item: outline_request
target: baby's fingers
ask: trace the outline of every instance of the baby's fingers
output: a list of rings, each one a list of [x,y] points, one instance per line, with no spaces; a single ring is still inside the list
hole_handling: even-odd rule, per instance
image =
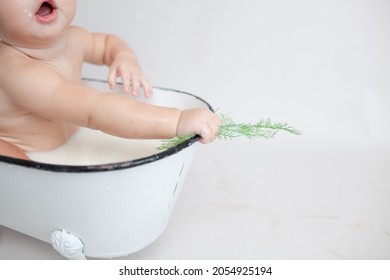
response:
[[[132,86],[131,78],[130,74],[125,73],[121,75],[121,80],[123,84],[123,88],[126,93],[128,93],[130,90],[131,84]]]
[[[116,80],[119,76],[123,85],[123,89],[127,94],[131,89],[131,94],[135,96],[138,94],[139,88],[139,81],[138,74],[134,73],[132,73],[129,69],[125,69],[128,67],[120,67],[112,66],[109,72],[108,78],[108,82],[111,89],[114,89],[116,85]]]
[[[111,89],[111,90],[115,88],[116,84],[117,73],[117,69],[115,68],[111,68],[108,75],[108,83]]]
[[[141,85],[143,89],[145,97],[150,98],[148,97],[152,97],[153,93],[153,91],[152,87],[148,81],[145,77],[141,77],[140,80]]]
[[[129,92],[130,91],[131,81],[131,76],[128,72],[120,71],[121,70],[115,67],[112,67],[109,72],[108,79],[108,83],[111,89],[113,90],[116,86],[116,80],[119,76],[123,85],[123,89],[125,92]]]
[[[137,96],[139,91],[140,85],[140,81],[138,77],[138,75],[132,75],[131,78],[132,91],[131,93],[133,96]]]

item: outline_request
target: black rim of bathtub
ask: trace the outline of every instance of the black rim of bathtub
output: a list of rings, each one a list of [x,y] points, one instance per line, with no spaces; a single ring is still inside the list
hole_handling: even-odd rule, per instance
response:
[[[149,156],[133,160],[113,163],[92,165],[67,165],[44,163],[26,160],[0,155],[0,162],[3,162],[31,168],[41,170],[57,172],[79,173],[92,172],[99,172],[117,170],[131,168],[153,162],[174,155],[184,149],[187,148],[195,143],[201,138],[198,134],[189,139],[173,147]],[[214,111],[210,104],[203,99],[193,94],[187,92],[161,87],[154,87],[152,88],[179,93],[193,97],[204,103],[210,110]],[[83,81],[103,83],[107,84],[107,82],[103,80],[90,78],[83,78]]]

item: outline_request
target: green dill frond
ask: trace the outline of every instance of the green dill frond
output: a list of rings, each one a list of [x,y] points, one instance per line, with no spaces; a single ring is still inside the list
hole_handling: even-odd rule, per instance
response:
[[[301,132],[288,124],[284,122],[273,122],[269,119],[260,120],[260,121],[254,124],[250,123],[239,124],[235,123],[229,115],[224,114],[220,114],[222,121],[218,134],[218,138],[224,140],[228,139],[230,140],[239,137],[244,137],[249,139],[262,138],[269,139],[267,138],[272,138],[280,131],[284,131],[288,133],[300,136]],[[171,139],[163,140],[161,145],[156,149],[161,150],[165,150],[173,147],[189,139],[195,135],[193,134],[191,135],[185,135],[176,137]]]
[[[301,135],[300,131],[291,126],[287,123],[273,122],[269,119],[260,120],[260,121],[254,124],[250,123],[238,124],[233,121],[229,115],[220,114],[223,122],[220,128],[218,135],[219,139],[231,139],[239,137],[244,137],[249,139],[258,138],[271,138],[275,136],[280,130],[285,131],[292,134]]]

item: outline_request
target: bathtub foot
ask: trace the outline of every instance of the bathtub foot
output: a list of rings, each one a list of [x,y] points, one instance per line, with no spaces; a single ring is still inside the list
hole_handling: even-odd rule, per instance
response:
[[[83,252],[83,244],[81,240],[75,236],[69,233],[64,230],[54,230],[51,235],[51,241],[53,248],[63,256],[68,259],[73,260],[85,260],[86,258]]]

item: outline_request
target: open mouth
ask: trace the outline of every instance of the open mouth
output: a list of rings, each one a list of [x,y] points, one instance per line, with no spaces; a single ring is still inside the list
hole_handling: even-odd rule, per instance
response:
[[[53,12],[54,8],[51,3],[47,2],[43,2],[36,14],[40,16],[44,16],[42,17],[49,15]]]
[[[52,1],[47,1],[43,2],[36,13],[37,18],[41,21],[44,22],[49,22],[55,19],[56,13],[56,8],[53,3]]]

